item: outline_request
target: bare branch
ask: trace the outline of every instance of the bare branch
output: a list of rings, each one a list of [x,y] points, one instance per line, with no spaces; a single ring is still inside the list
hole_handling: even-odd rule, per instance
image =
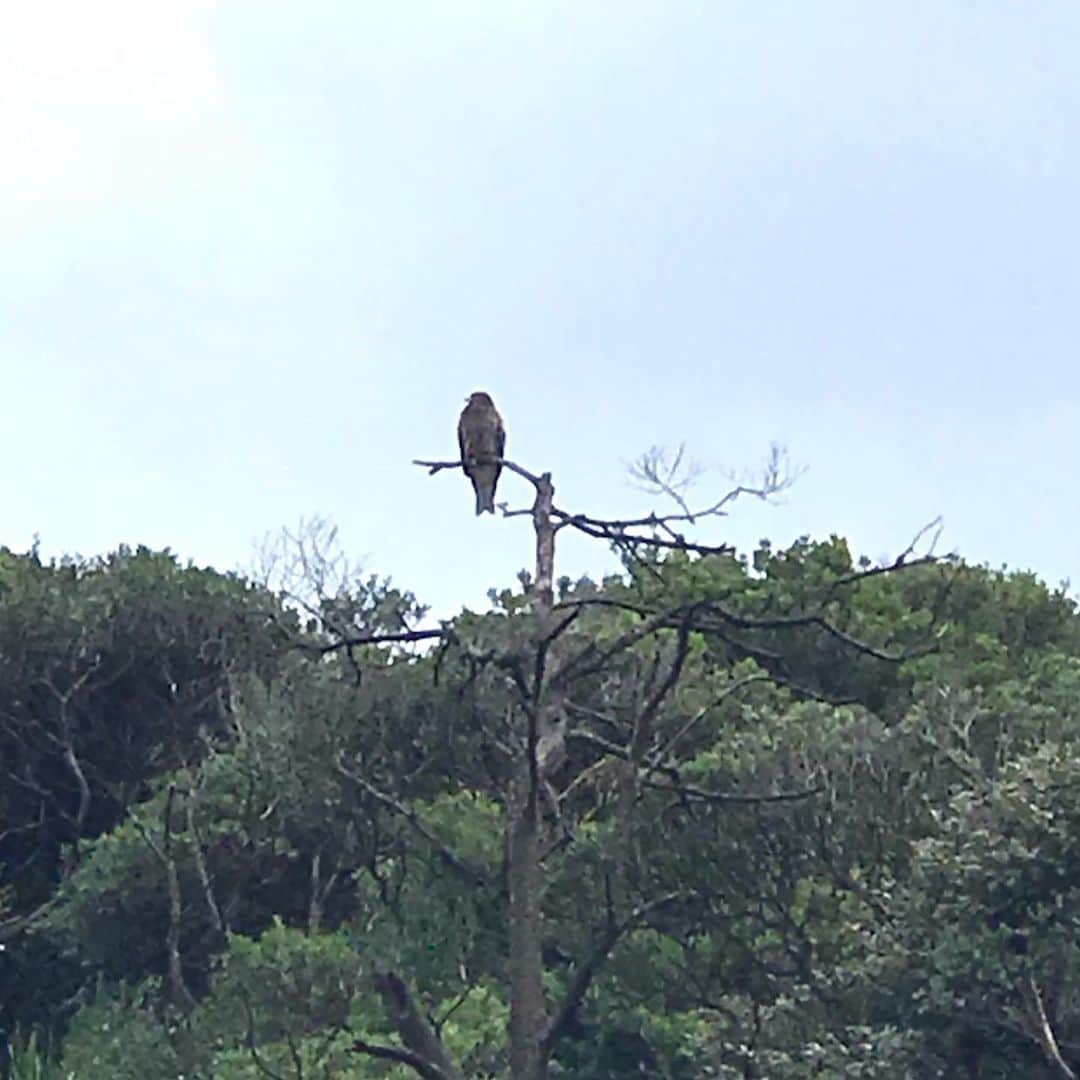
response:
[[[489,465],[497,465],[524,478],[535,487],[539,487],[542,481],[542,477],[536,475],[514,462],[504,458],[478,458],[470,464]],[[414,459],[412,464],[428,468],[429,475],[433,475],[443,470],[463,468],[465,463],[461,460],[451,461],[431,461]]]
[[[674,746],[690,733],[697,724],[711,711],[721,704],[725,700],[739,690],[748,685],[763,682],[772,682],[771,676],[763,673],[758,673],[740,679],[726,687],[711,701],[696,712],[686,722],[664,745],[658,748],[654,756],[657,761],[671,752]]]
[[[475,988],[475,984],[469,984],[453,1003],[447,1007],[442,1016],[437,1019],[432,1018],[433,1026],[436,1033],[441,1035],[441,1030],[451,1016],[461,1008],[472,994]],[[461,964],[460,973],[463,979],[467,978],[467,973]]]
[[[344,649],[367,645],[380,645],[402,643],[411,643],[442,638],[445,633],[443,628],[418,630],[389,633],[376,633],[343,637],[327,643],[313,644],[301,644],[301,648],[323,655]]]
[[[943,518],[939,515],[919,530],[904,551],[894,560],[896,564],[901,564],[914,553],[923,537],[931,530],[935,530],[926,549],[927,556],[933,554],[944,528]]]
[[[550,1022],[543,1036],[541,1045],[544,1056],[549,1056],[575,1015],[592,981],[622,936],[632,929],[654,911],[680,898],[681,892],[671,892],[637,908],[620,922],[609,922],[583,962],[578,967],[557,1012]]]
[[[679,522],[694,523],[702,517],[723,516],[725,507],[743,494],[765,499],[789,486],[795,477],[782,477],[775,463],[770,471],[768,466],[760,486],[738,485],[711,506],[698,511],[690,511],[668,481],[668,488],[658,489],[676,498],[681,507],[681,512],[669,515],[650,514],[646,517],[624,521],[608,520],[570,514],[552,505],[549,516],[557,521],[556,529],[570,526],[592,537],[605,540],[628,549],[645,546],[656,549],[688,551],[699,554],[730,553],[733,549],[728,545],[705,545],[690,541],[673,530],[672,525]],[[545,485],[550,485],[550,474],[536,474],[505,458],[484,459],[483,464],[496,464],[523,477],[541,493]],[[430,475],[444,470],[464,468],[462,460],[438,461],[415,459],[412,464],[427,468]],[[535,510],[509,510],[502,504],[503,515],[507,517],[531,515],[535,517]],[[637,535],[632,529],[653,529],[653,535]],[[661,529],[670,534],[666,539],[654,534]],[[675,467],[682,465],[680,454]],[[774,457],[781,453],[774,446]],[[657,480],[663,480],[658,470]]]
[[[629,749],[624,746],[583,729],[573,729],[566,733],[566,739],[590,743],[605,754],[625,760],[629,759]],[[573,709],[578,710],[579,706],[571,705]]]
[[[308,934],[316,934],[320,927],[322,916],[322,904],[321,865],[322,855],[321,851],[316,851],[313,855],[311,861],[309,902],[308,909]]]
[[[13,939],[31,927],[40,919],[46,916],[63,901],[62,893],[54,892],[53,896],[33,910],[25,914],[14,916],[0,922],[0,949],[5,942]]]
[[[765,617],[746,615],[731,610],[718,603],[699,601],[658,610],[650,605],[603,597],[589,597],[555,604],[555,610],[568,610],[578,607],[607,607],[636,614],[643,620],[640,625],[628,631],[602,651],[589,648],[569,660],[556,677],[577,676],[591,673],[613,656],[642,638],[661,629],[678,629],[691,609],[697,614],[689,626],[692,631],[708,634],[720,632],[726,627],[747,631],[817,627],[853,650],[886,662],[896,663],[932,652],[935,646],[928,645],[896,652],[890,652],[859,640],[838,627],[825,616],[823,603],[808,612],[787,616]],[[889,564],[892,571],[937,563],[937,557],[929,555],[910,562]],[[851,584],[884,571],[878,569],[847,576],[844,583]],[[752,653],[754,646],[746,646]]]
[[[791,487],[804,470],[793,470],[785,449],[774,442],[770,447],[770,452],[757,480],[734,483],[734,474],[727,474],[733,485],[719,500],[698,511],[691,511],[683,493],[705,472],[697,463],[689,462],[684,465],[685,445],[680,445],[673,458],[669,451],[661,447],[654,447],[640,457],[630,469],[631,475],[644,491],[672,499],[681,509],[682,514],[664,515],[664,521],[684,520],[692,523],[703,517],[726,516],[725,508],[744,495],[767,501]]]
[[[694,542],[675,532],[671,532],[670,538],[664,538],[654,535],[638,535],[627,531],[634,525],[588,518],[582,515],[570,515],[556,509],[552,515],[559,519],[559,529],[568,526],[592,538],[604,540],[631,554],[639,547],[661,550],[679,551],[700,555],[717,555],[732,554],[735,549],[730,544],[708,545]],[[654,516],[643,520],[641,527],[668,529],[669,520]]]
[[[652,694],[636,720],[630,749],[633,761],[637,765],[643,759],[647,745],[652,736],[652,723],[661,706],[674,687],[680,676],[689,653],[689,636],[695,607],[691,606],[686,612],[677,629],[676,651],[665,677]]]
[[[424,1080],[450,1080],[451,1074],[447,1074],[418,1055],[408,1050],[382,1044],[377,1044],[358,1039],[352,1043],[350,1048],[353,1052],[360,1053],[376,1059],[391,1061],[411,1068]]]
[[[465,862],[457,855],[426,826],[415,812],[404,804],[376,788],[361,776],[347,769],[339,758],[337,766],[340,773],[360,787],[374,799],[403,818],[424,840],[436,850],[445,863],[469,883],[473,885],[483,884],[486,880],[483,873]]]
[[[360,1041],[353,1048],[368,1055],[407,1064],[427,1080],[460,1080],[461,1074],[438,1037],[417,1006],[407,985],[396,973],[388,972],[376,977],[375,984],[388,1018],[406,1049],[398,1052],[393,1047],[376,1047]],[[379,1051],[391,1051],[390,1055]]]
[[[79,803],[74,824],[76,831],[76,844],[82,833],[91,802],[91,791],[84,772],[76,755],[71,741],[65,740],[63,751],[65,761],[76,780],[79,791]]]
[[[253,576],[265,587],[282,595],[320,623],[324,622],[325,614],[321,607],[322,601],[345,590],[353,577],[354,571],[340,546],[337,526],[321,516],[310,519],[301,518],[295,531],[285,528],[278,535],[264,537],[256,552]]]
[[[195,805],[202,788],[197,793],[194,785],[189,778],[186,803],[186,814],[187,826],[191,839],[195,865],[215,930],[220,934],[224,934],[226,929],[214,891],[212,882],[206,862],[202,839],[195,818]]]
[[[673,776],[673,782],[669,784],[646,779],[640,781],[644,787],[697,799],[701,801],[739,805],[794,801],[812,797],[823,792],[825,788],[816,788],[799,791],[765,794],[751,794],[716,792],[704,790],[682,782],[674,766],[654,764],[649,767],[649,772],[663,772]],[[597,748],[607,755],[628,761],[632,758],[629,749],[586,730],[574,729],[566,733],[566,738],[587,743]]]
[[[441,630],[415,631],[414,626],[428,611],[410,594],[391,589],[389,580],[380,581],[374,576],[363,577],[341,548],[336,525],[319,517],[308,520],[301,519],[295,532],[284,528],[278,536],[266,538],[257,554],[254,575],[266,588],[279,595],[287,607],[306,615],[318,630],[318,635],[295,634],[294,646],[317,656],[342,650],[355,669],[358,682],[363,674],[351,651],[358,646],[415,642],[440,636]]]
[[[613,607],[639,615],[643,621],[637,626],[626,631],[602,649],[598,649],[594,643],[590,643],[580,652],[563,663],[552,677],[552,682],[561,683],[571,676],[580,677],[589,675],[603,668],[607,661],[661,628],[671,628],[677,624],[676,619],[682,608],[674,608],[658,612],[650,612],[647,608],[618,601],[609,601],[603,598],[592,598],[583,600],[563,602],[555,605],[555,610],[563,610],[578,607]]]
[[[683,783],[667,784],[649,780],[643,780],[642,785],[651,789],[664,791],[708,802],[727,804],[744,805],[796,801],[813,797],[823,792],[826,788],[820,787],[794,792],[787,792],[772,794],[741,794],[706,791]]]
[[[654,446],[639,457],[627,470],[641,488],[655,494],[664,494],[676,501],[687,516],[691,514],[682,494],[702,473],[702,467],[694,462],[689,462],[683,467],[685,448],[684,442],[677,448],[672,458],[667,448]]]
[[[1031,1014],[1031,1020],[1035,1028],[1036,1040],[1049,1061],[1064,1080],[1076,1080],[1076,1074],[1063,1057],[1047,1015],[1034,975],[1029,972],[1023,990],[1023,994]]]
[[[162,817],[163,841],[160,847],[153,839],[146,828],[133,812],[130,816],[133,825],[151,850],[162,863],[165,868],[169,901],[169,923],[166,934],[166,947],[170,988],[175,1002],[189,1009],[194,1008],[195,1003],[183,975],[180,941],[182,903],[177,866],[172,851],[172,830],[171,821],[175,787],[170,785]]]
[[[935,555],[935,549],[943,529],[942,518],[939,516],[921,528],[903,551],[893,560],[875,567],[857,570],[845,575],[841,575],[830,582],[821,602],[823,606],[831,600],[837,591],[845,586],[914,566],[939,562],[952,556],[939,557]],[[935,531],[923,554],[913,561],[908,561],[919,546],[919,542],[931,529]]]
[[[679,506],[679,512],[667,514],[652,513],[638,519],[610,520],[593,518],[586,515],[566,515],[563,522],[593,536],[606,538],[618,544],[648,545],[663,548],[715,553],[732,550],[728,547],[711,547],[691,542],[674,530],[675,523],[695,524],[704,518],[725,517],[729,506],[741,497],[751,497],[767,501],[791,487],[803,470],[793,470],[784,449],[775,443],[770,446],[770,454],[756,482],[737,483],[716,501],[699,509],[691,509],[684,494],[704,471],[695,463],[684,463],[685,446],[681,444],[674,454],[662,447],[652,447],[630,467],[631,476],[649,493],[669,498]],[[652,529],[652,535],[646,536],[630,533],[635,529]],[[667,539],[656,536],[657,529],[667,532]]]

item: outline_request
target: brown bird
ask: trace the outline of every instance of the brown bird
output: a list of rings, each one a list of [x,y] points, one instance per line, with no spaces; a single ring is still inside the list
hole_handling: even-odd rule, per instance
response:
[[[503,458],[505,443],[505,433],[501,418],[487,392],[475,392],[469,397],[458,423],[458,438],[464,472],[471,480],[476,496],[476,515],[486,511],[494,513],[494,496],[502,465],[490,460]]]

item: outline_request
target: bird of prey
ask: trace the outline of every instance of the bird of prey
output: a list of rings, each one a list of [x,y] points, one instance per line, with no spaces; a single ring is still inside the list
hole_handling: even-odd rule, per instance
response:
[[[476,496],[476,515],[486,511],[494,513],[494,496],[502,465],[491,461],[504,457],[505,434],[501,418],[487,392],[474,392],[468,399],[458,423],[458,438],[464,472],[471,480]]]

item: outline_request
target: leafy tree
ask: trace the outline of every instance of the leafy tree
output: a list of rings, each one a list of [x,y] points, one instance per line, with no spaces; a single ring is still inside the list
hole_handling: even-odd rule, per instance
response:
[[[420,630],[414,597],[344,565],[322,524],[269,554],[274,586],[235,585],[262,619],[264,651],[228,653],[222,709],[182,753],[162,754],[107,825],[62,840],[77,857],[8,939],[66,957],[76,1009],[60,1051],[63,1075],[231,1077],[724,1077],[1069,1076],[1076,1067],[1073,754],[1080,628],[1072,602],[1026,575],[994,572],[926,554],[926,537],[885,566],[854,560],[842,539],[760,547],[749,559],[687,535],[691,527],[727,511],[741,488],[706,508],[611,522],[560,510],[549,479],[504,463],[533,487],[538,561],[520,588],[493,594],[491,610]],[[625,571],[599,583],[556,579],[554,545],[567,528],[614,545]],[[642,462],[643,480],[685,498],[657,453]],[[753,494],[767,497],[785,482],[776,457]],[[61,992],[39,977],[40,995],[61,1016]]]
[[[291,617],[271,596],[236,577],[179,565],[172,554],[123,549],[103,559],[43,562],[35,549],[24,556],[0,550],[0,791],[0,885],[9,889],[12,917],[0,931],[0,985],[5,988],[0,1014],[8,1026],[52,1017],[57,1003],[78,992],[78,971],[37,932],[18,933],[51,904],[58,881],[76,871],[88,840],[116,826],[133,803],[145,797],[152,779],[202,757],[206,747],[228,735],[231,677],[237,670],[273,676],[284,646],[294,637]]]

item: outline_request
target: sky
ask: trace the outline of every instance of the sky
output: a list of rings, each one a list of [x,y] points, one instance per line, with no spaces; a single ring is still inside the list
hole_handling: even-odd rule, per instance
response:
[[[260,538],[317,516],[333,521],[349,556],[448,613],[510,584],[533,550],[527,519],[474,518],[472,494],[460,473],[426,474],[412,458],[456,458],[455,420],[470,391],[488,389],[506,421],[508,456],[535,472],[551,470],[561,507],[622,518],[655,505],[627,476],[627,464],[652,445],[679,446],[704,469],[692,492],[703,503],[758,467],[776,440],[805,471],[778,507],[743,502],[710,532],[743,546],[839,533],[874,560],[900,552],[924,523],[943,515],[941,547],[979,562],[1033,570],[1050,583],[1080,578],[1075,472],[1080,446],[1080,6],[1073,2],[779,0],[766,4],[679,0],[371,1],[42,1],[2,6],[0,29],[0,442],[7,462],[0,505],[0,542],[21,551],[39,537],[44,553],[102,554],[120,543],[151,545],[224,570],[251,567]],[[570,538],[560,548],[559,574],[599,573],[612,564],[602,545]],[[524,507],[532,494],[518,477],[504,476],[498,497]]]

